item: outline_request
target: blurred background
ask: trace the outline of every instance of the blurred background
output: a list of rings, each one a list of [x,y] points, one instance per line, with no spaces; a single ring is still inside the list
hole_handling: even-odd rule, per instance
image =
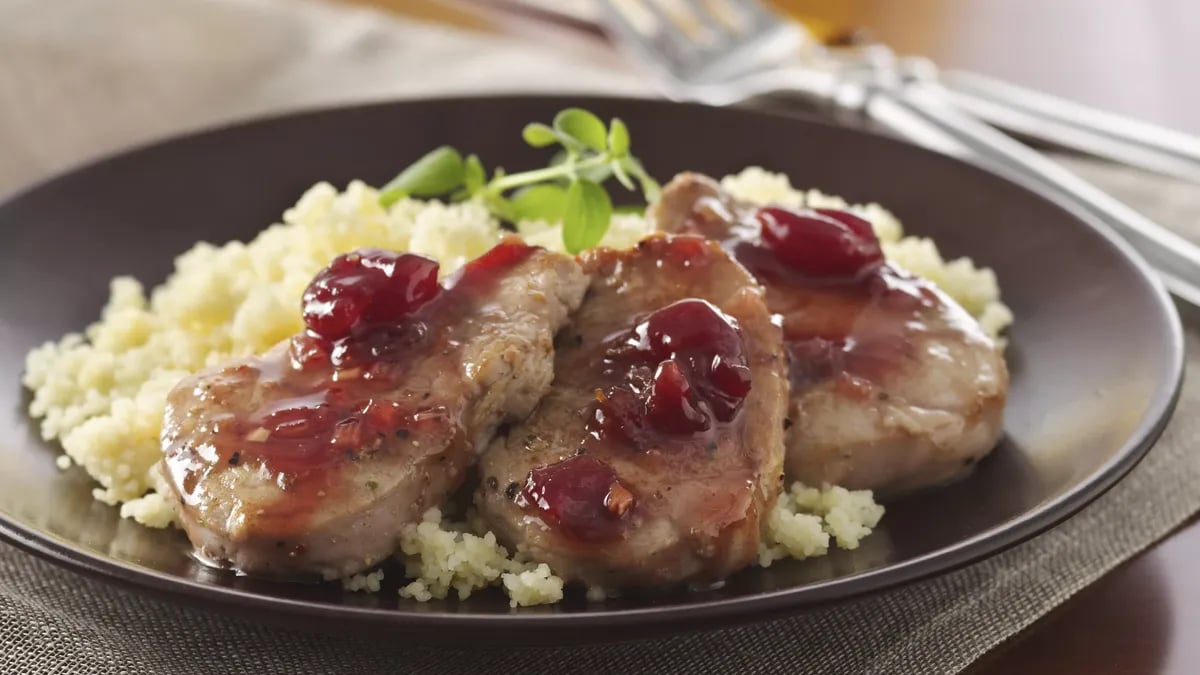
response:
[[[371,100],[502,91],[602,91],[618,94],[653,93],[645,68],[612,49],[599,28],[601,10],[592,0],[61,0],[0,0],[0,139],[6,161],[0,163],[0,194],[96,155],[194,128],[290,109]],[[978,73],[1126,116],[1200,135],[1200,93],[1193,70],[1200,61],[1200,2],[1186,0],[768,0],[828,41],[858,32],[887,44],[900,54],[928,56],[942,68]],[[1091,178],[1105,166],[1080,168]]]
[[[1200,4],[1192,0],[772,0],[773,4],[804,22],[808,28],[826,40],[853,30],[864,30],[901,53],[929,56],[942,67],[971,70],[1069,98],[1082,103],[1200,134],[1200,87],[1196,86],[1195,68],[1200,62]],[[376,6],[406,16],[447,23],[479,31],[506,32],[529,36],[547,29],[511,16],[508,11],[536,7],[585,19],[596,16],[589,0],[336,0],[342,2]]]

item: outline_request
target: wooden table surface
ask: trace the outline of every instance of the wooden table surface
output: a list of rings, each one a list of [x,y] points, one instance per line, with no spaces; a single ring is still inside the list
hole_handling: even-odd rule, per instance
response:
[[[865,27],[901,52],[932,56],[942,67],[957,67],[993,75],[1093,105],[1200,134],[1200,92],[1194,69],[1200,62],[1200,3],[1190,0],[875,0],[776,0],[798,15],[823,25]],[[1089,675],[1200,674],[1200,522],[1194,522],[1100,580],[968,669],[972,675],[1085,673]],[[376,5],[422,18],[449,22],[475,30],[510,32],[519,37],[541,30],[501,13],[480,13],[460,0],[342,0]]]
[[[966,672],[970,675],[1027,675],[1079,673],[1090,675],[1190,675],[1200,672],[1200,580],[1200,523],[1195,522],[1103,577],[1013,639],[990,653]]]

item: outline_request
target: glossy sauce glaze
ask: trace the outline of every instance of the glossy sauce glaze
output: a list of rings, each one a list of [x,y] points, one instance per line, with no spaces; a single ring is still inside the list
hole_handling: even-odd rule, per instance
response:
[[[578,455],[556,463],[531,470],[515,498],[515,503],[528,512],[537,514],[567,537],[581,541],[595,542],[613,539],[621,534],[624,518],[636,502],[631,492],[623,485],[610,465],[593,457]]]
[[[789,361],[789,379],[794,391],[833,379],[848,395],[869,396],[871,386],[914,358],[922,337],[939,334],[979,334],[978,327],[964,311],[946,312],[949,302],[932,284],[886,262],[870,223],[848,211],[833,209],[793,209],[775,206],[735,213],[717,197],[702,197],[682,226],[683,231],[702,232],[715,239],[767,287],[768,308],[781,318]]]
[[[579,257],[592,282],[571,326],[556,339],[555,382],[534,413],[492,444],[481,459],[476,504],[499,541],[551,566],[563,578],[609,587],[714,582],[747,565],[757,554],[761,526],[780,489],[783,459],[783,422],[787,401],[785,363],[779,327],[771,322],[762,287],[718,245],[701,237],[653,235],[631,250],[596,249]]]
[[[403,385],[411,364],[431,352],[454,349],[451,327],[474,312],[491,282],[538,249],[507,241],[469,264],[442,286],[437,283],[437,262],[419,256],[367,249],[338,257],[314,279],[301,303],[307,329],[262,357],[254,357],[198,381],[191,392],[172,392],[171,404],[187,403],[188,434],[171,422],[164,426],[164,464],[185,505],[203,502],[202,485],[217,474],[236,468],[257,472],[278,486],[283,497],[258,510],[257,516],[273,520],[281,531],[300,529],[320,500],[336,498],[338,466],[359,462],[382,449],[399,444],[417,446],[420,438],[455,436],[460,422],[446,406],[429,403],[430,392]]]
[[[712,452],[725,427],[734,422],[752,385],[741,334],[736,321],[708,302],[695,298],[681,300],[655,311],[629,329],[614,334],[601,345],[591,369],[595,374],[595,400],[587,408],[586,435],[579,442],[579,455],[548,466],[531,470],[517,496],[518,506],[540,514],[570,537],[593,541],[619,536],[619,523],[636,503],[634,495],[621,483],[613,469],[597,457],[648,452]]]
[[[611,338],[605,348],[600,373],[616,383],[597,391],[597,402],[587,428],[595,440],[619,439],[639,449],[647,449],[675,436],[686,436],[710,431],[718,424],[732,421],[750,390],[751,382],[741,338],[736,321],[704,300],[686,298],[654,312],[626,332]]]
[[[790,377],[786,467],[788,477],[813,485],[828,483],[895,494],[960,478],[995,447],[1002,430],[1008,375],[1002,352],[963,308],[931,284],[886,261],[871,224],[851,211],[755,205],[737,200],[710,177],[685,172],[669,182],[650,215],[660,231],[700,234],[721,244],[766,288],[767,307],[782,328]]]

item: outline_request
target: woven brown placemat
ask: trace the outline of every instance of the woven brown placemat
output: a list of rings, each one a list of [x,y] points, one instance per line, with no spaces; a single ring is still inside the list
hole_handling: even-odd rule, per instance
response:
[[[1200,456],[1192,449],[1200,427],[1200,384],[1187,380],[1177,414],[1161,441],[1127,479],[1077,516],[1046,534],[977,565],[929,581],[774,622],[670,639],[613,645],[528,649],[425,645],[294,632],[170,604],[66,572],[0,544],[0,673],[140,673],[415,672],[826,673],[956,673],[1128,557],[1152,544],[1200,508]],[[0,6],[0,194],[99,153],[180,130],[271,110],[343,101],[487,90],[581,90],[631,93],[644,91],[643,84],[589,52],[544,54],[534,48],[438,27],[408,25],[379,14],[289,0],[9,0]],[[1159,220],[1187,234],[1200,235],[1200,189],[1101,164],[1069,160],[1071,166]],[[1200,314],[1184,311],[1189,353],[1200,336]]]

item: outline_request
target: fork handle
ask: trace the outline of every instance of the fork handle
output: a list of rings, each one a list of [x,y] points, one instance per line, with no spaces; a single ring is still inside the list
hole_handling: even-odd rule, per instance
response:
[[[872,120],[914,142],[983,166],[1040,194],[1082,207],[1136,249],[1159,273],[1168,289],[1178,297],[1200,307],[1200,248],[1156,223],[1048,158],[954,107],[939,84],[917,83],[902,87],[883,87],[869,92],[861,103],[862,109]]]
[[[1200,137],[1095,109],[970,72],[945,71],[938,77],[955,104],[970,113],[1003,129],[1044,142],[1200,183]]]

